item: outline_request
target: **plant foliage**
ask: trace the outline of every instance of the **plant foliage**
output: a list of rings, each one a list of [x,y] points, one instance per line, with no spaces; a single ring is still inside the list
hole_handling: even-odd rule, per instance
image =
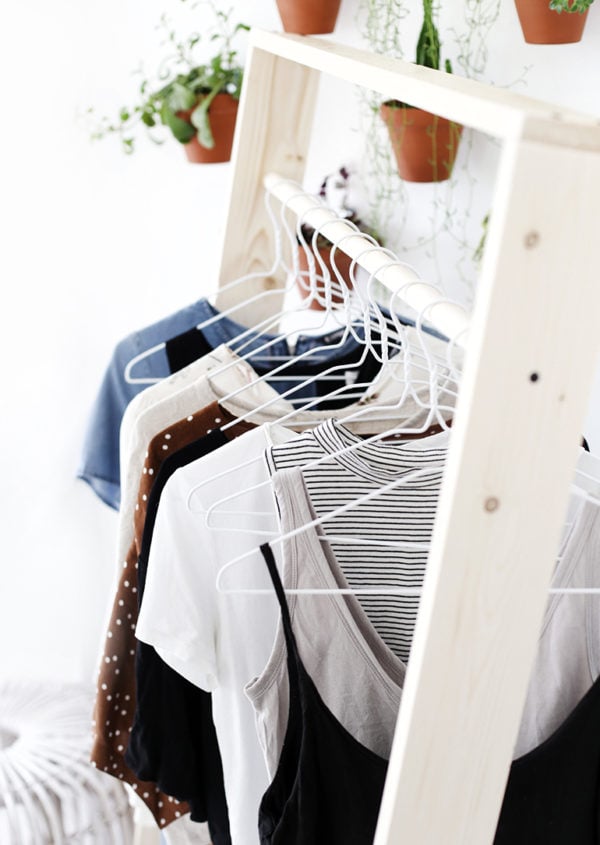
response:
[[[588,10],[594,0],[550,0],[549,5],[550,9],[559,13],[565,12],[570,13],[578,13],[582,14]]]
[[[435,23],[434,18],[433,0],[423,0],[423,21],[417,42],[416,53],[416,64],[436,70],[440,70],[441,52],[441,43],[438,29]],[[445,72],[452,73],[452,66],[450,60],[446,59],[444,65]],[[398,101],[388,101],[388,104],[394,107],[407,107],[407,105]]]
[[[380,117],[381,97],[362,87],[357,93],[360,99],[365,138],[365,150],[357,176],[357,184],[365,194],[367,219],[381,232],[390,248],[419,268],[421,272],[450,294],[472,304],[479,270],[478,265],[481,250],[477,251],[482,234],[481,219],[490,205],[490,188],[487,177],[482,178],[482,165],[489,151],[496,156],[496,140],[465,128],[461,142],[461,156],[449,181],[431,184],[429,190],[401,181],[385,124]],[[434,0],[432,18],[440,32],[440,67],[445,67],[444,56],[454,52],[452,65],[466,78],[487,81],[490,51],[501,8],[507,0],[464,0],[454,14],[447,16],[447,27],[442,31],[437,12],[442,0]],[[409,0],[360,0],[359,30],[372,50],[386,55],[414,59],[408,38],[411,28],[406,25],[416,12],[419,16],[419,29],[426,20],[419,3]],[[384,303],[388,295],[384,288],[378,293]]]
[[[440,69],[441,46],[439,33],[434,21],[433,10],[433,0],[423,0],[423,21],[417,44],[416,57],[416,63],[423,66],[438,70]],[[445,68],[447,72],[451,73],[452,69],[450,61],[446,59]]]
[[[243,70],[237,59],[237,52],[231,44],[238,32],[250,30],[247,25],[240,23],[233,25],[231,21],[232,9],[221,11],[209,0],[208,4],[214,14],[215,25],[201,35],[195,32],[183,40],[177,36],[165,14],[161,18],[159,27],[165,34],[164,43],[169,50],[159,67],[154,84],[144,76],[138,88],[139,100],[131,107],[121,107],[117,120],[102,118],[92,132],[92,139],[100,139],[109,134],[119,134],[125,152],[130,153],[134,151],[136,127],[141,124],[148,130],[152,141],[162,144],[162,139],[153,133],[154,128],[161,125],[167,128],[176,140],[184,145],[196,136],[202,147],[211,148],[215,145],[210,123],[210,106],[218,93],[228,93],[235,99],[239,99],[243,77]],[[199,64],[197,57],[197,48],[205,42],[211,43],[214,53],[209,60]]]

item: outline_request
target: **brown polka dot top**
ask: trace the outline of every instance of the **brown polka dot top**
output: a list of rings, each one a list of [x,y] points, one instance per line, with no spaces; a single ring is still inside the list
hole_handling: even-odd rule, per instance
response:
[[[140,481],[134,519],[135,535],[122,566],[98,674],[97,691],[94,712],[94,740],[91,757],[93,765],[130,785],[148,806],[159,826],[164,827],[190,810],[188,805],[162,793],[155,784],[139,780],[126,765],[124,757],[132,727],[136,704],[135,676],[136,626],[138,611],[137,559],[140,551],[149,494],[159,469],[167,456],[227,423],[236,421],[234,417],[215,402],[200,411],[170,426],[154,437],[149,445]],[[255,426],[241,422],[223,432],[231,440]]]

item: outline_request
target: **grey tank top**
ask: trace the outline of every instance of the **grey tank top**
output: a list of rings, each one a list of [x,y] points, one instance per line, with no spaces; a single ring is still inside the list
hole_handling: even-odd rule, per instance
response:
[[[592,686],[600,674],[600,595],[588,594],[551,594],[547,606],[514,754],[516,758],[539,746],[561,725]],[[552,583],[552,587],[587,588],[600,588],[600,509],[592,503],[578,499],[572,503],[572,525],[562,547]]]
[[[389,758],[406,666],[395,656],[378,635],[355,596],[351,595],[291,595],[287,597],[299,653],[324,702],[338,720],[359,743],[381,757]],[[257,730],[269,772],[273,776],[276,770],[287,725],[289,702],[286,643],[280,620],[270,658],[262,673],[245,687],[245,692],[255,708]],[[315,527],[288,539],[283,548],[283,583],[286,589],[345,589],[348,585],[328,543],[318,540],[325,535]],[[278,471],[273,477],[274,491],[280,511],[282,533],[290,531],[316,518],[299,468]]]
[[[288,596],[301,657],[328,707],[354,738],[378,755],[388,758],[406,669],[381,639],[355,596]],[[600,595],[553,594],[549,599],[513,756],[517,759],[543,743],[567,718],[600,675]],[[287,721],[288,693],[285,640],[280,623],[268,663],[260,676],[248,684],[245,691],[254,707],[258,735],[271,776],[277,767]],[[600,587],[600,507],[576,498],[571,503],[572,524],[564,540],[552,583],[553,587]],[[321,542],[322,531],[317,527],[288,540],[283,550],[285,588],[348,588],[348,582],[328,542]],[[290,531],[316,517],[299,467],[276,472],[273,477],[274,490],[281,513],[282,531]]]

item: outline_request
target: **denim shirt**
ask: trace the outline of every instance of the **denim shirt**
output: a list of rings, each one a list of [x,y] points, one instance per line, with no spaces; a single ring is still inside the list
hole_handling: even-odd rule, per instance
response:
[[[124,377],[125,368],[133,357],[159,344],[164,343],[201,325],[200,338],[208,348],[214,349],[227,342],[234,351],[239,348],[243,355],[258,349],[278,336],[252,333],[229,317],[224,317],[204,298],[193,304],[127,336],[117,344],[103,378],[88,421],[77,477],[87,482],[102,501],[116,510],[120,505],[119,461],[119,431],[124,412],[130,400],[149,385],[142,383],[128,383]],[[285,370],[285,374],[309,377],[328,367],[340,365],[340,384],[351,384],[346,373],[355,372],[355,362],[363,356],[364,347],[351,332],[344,338],[344,328],[321,335],[300,335],[295,343],[294,356],[318,349],[315,355],[295,363]],[[165,347],[137,362],[131,371],[135,378],[159,379],[169,376],[172,371]],[[268,362],[263,356],[275,359],[290,356],[291,352],[286,339],[278,339],[256,358],[249,357],[249,361],[262,374],[284,362],[275,360]],[[289,397],[312,399],[333,389],[331,381],[319,385],[318,380],[302,386]],[[300,381],[296,379],[273,380],[272,386],[281,393],[299,385]],[[361,376],[368,380],[375,375],[373,358]],[[362,326],[355,330],[359,338],[364,337]],[[220,318],[206,325],[202,324],[216,317]],[[205,348],[198,351],[197,357],[205,353]],[[340,407],[333,402],[328,407]],[[242,333],[244,338],[235,342]]]
[[[153,324],[130,334],[117,344],[104,375],[88,420],[77,476],[87,482],[102,501],[117,510],[120,502],[119,463],[119,434],[122,417],[129,402],[148,385],[143,383],[129,384],[124,377],[125,368],[133,357],[158,344],[193,327],[206,318],[205,299],[172,314]],[[166,351],[162,349],[145,358],[136,364],[133,372],[136,378],[162,378],[170,375]]]

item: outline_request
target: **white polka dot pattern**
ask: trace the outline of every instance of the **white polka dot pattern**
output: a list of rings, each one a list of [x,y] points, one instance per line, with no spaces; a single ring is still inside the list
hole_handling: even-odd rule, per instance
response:
[[[187,804],[180,804],[159,791],[155,784],[141,781],[130,771],[124,760],[127,744],[122,741],[132,730],[135,708],[135,629],[138,612],[137,561],[140,550],[149,496],[157,474],[164,460],[173,452],[190,442],[205,435],[207,427],[215,424],[217,419],[227,422],[234,419],[215,404],[177,423],[155,437],[149,445],[140,479],[134,518],[134,540],[123,563],[99,672],[95,712],[97,729],[91,758],[98,768],[131,785],[149,807],[159,825],[164,827],[189,811]]]

